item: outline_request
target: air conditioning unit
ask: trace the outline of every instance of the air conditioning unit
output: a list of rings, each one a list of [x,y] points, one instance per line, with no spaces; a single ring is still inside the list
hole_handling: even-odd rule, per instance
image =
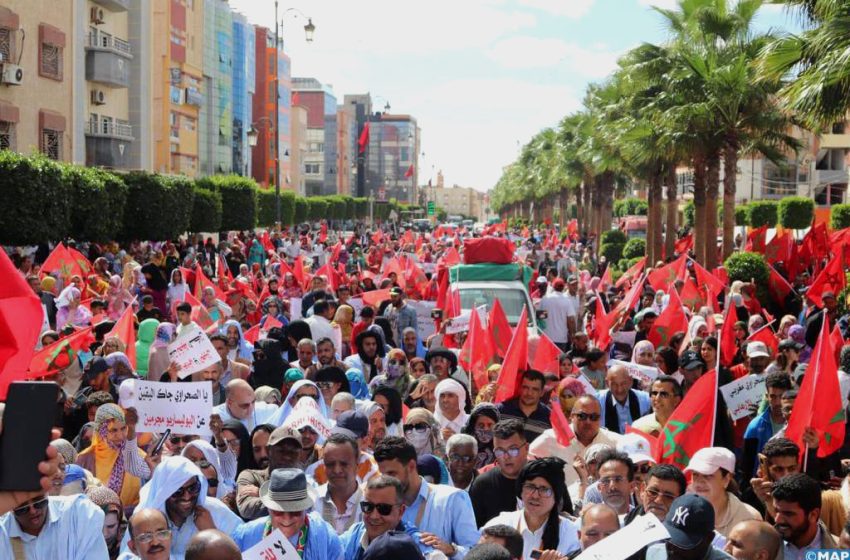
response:
[[[23,67],[9,63],[5,63],[0,65],[0,83],[8,85],[21,85],[24,77]]]
[[[104,16],[104,10],[101,8],[93,7],[90,11],[90,22],[97,25],[105,23]]]
[[[96,105],[103,105],[106,103],[105,92],[102,90],[91,90],[91,104]]]

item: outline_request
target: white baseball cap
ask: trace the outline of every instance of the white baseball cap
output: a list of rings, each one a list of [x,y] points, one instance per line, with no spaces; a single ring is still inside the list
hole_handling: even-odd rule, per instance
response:
[[[747,347],[746,352],[748,358],[770,357],[767,347],[764,342],[758,341],[752,341],[747,343]]]
[[[616,449],[621,452],[626,453],[633,463],[649,462],[655,464],[656,462],[652,456],[650,445],[648,440],[638,434],[632,433],[626,433],[617,444]]]
[[[734,473],[736,461],[735,456],[732,452],[725,448],[719,447],[710,447],[701,449],[694,454],[684,472],[696,472],[708,476],[714,474],[718,469],[722,468],[728,472]]]

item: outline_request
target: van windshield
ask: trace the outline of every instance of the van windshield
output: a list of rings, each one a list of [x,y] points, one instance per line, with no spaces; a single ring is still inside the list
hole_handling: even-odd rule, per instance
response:
[[[502,288],[470,288],[459,289],[462,310],[466,310],[479,307],[486,304],[488,312],[492,309],[494,301],[498,299],[511,326],[516,325],[522,312],[523,307],[527,307],[528,325],[532,325],[532,318],[534,310],[528,308],[528,301],[524,292],[518,289]]]

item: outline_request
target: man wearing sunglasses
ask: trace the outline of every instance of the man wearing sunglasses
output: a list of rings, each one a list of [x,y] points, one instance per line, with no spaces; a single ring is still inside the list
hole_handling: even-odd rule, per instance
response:
[[[406,507],[403,501],[403,489],[400,481],[392,476],[380,475],[368,481],[363,494],[363,499],[358,505],[364,519],[350,527],[341,537],[343,549],[343,559],[348,560],[361,560],[370,543],[389,531],[405,532],[413,539],[427,560],[446,559],[445,555],[432,547],[422,543],[420,529],[402,520]]]
[[[681,401],[683,394],[681,385],[676,378],[666,375],[660,375],[651,383],[649,394],[652,413],[641,417],[632,423],[632,428],[656,437],[660,434],[669,417]]]
[[[104,512],[84,495],[61,497],[48,497],[42,493],[0,517],[0,558],[47,558],[67,560],[109,560],[109,553],[103,535]]]

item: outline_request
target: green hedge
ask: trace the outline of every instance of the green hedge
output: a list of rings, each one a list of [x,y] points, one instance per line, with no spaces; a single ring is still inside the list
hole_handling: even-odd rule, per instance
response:
[[[830,224],[831,228],[836,230],[850,227],[850,204],[838,204],[831,207],[831,211]]]
[[[310,205],[307,198],[301,197],[297,197],[295,201],[294,223],[300,224],[307,221],[309,218],[309,213]]]
[[[198,179],[196,183],[198,187],[217,192],[222,196],[222,211],[221,229],[225,231],[240,230],[252,230],[257,224],[257,184],[252,178],[235,175],[216,175]]]
[[[261,227],[274,227],[276,220],[276,195],[273,188],[266,189],[258,188],[257,213],[257,225]],[[280,194],[281,214],[281,221],[283,226],[290,226],[294,224],[296,196],[294,192],[287,190],[282,190]]]
[[[628,270],[644,257],[642,256],[640,257],[636,257],[627,259],[623,258],[618,262],[618,267],[622,273]]]
[[[627,198],[614,201],[613,216],[620,217],[639,215],[644,216],[648,215],[648,202],[645,200],[637,198]]]
[[[627,241],[622,252],[622,257],[625,259],[631,259],[643,257],[646,253],[646,243],[645,239],[635,238]]]
[[[60,240],[69,235],[72,194],[63,181],[62,168],[55,162],[42,155],[26,157],[3,149],[0,153],[0,199],[3,210],[0,214],[0,241],[5,244],[34,244]],[[92,219],[99,219],[101,215],[94,215]]]
[[[128,187],[120,177],[101,169],[62,164],[63,180],[70,190],[73,201],[70,214],[70,235],[76,239],[100,242],[107,242],[115,239],[120,231],[124,220],[124,212],[128,191]]]
[[[814,200],[804,197],[788,197],[780,200],[778,206],[778,221],[783,227],[793,229],[803,229],[812,225],[814,216]]]
[[[601,235],[601,244],[618,244],[625,245],[628,240],[626,234],[622,231],[618,229],[613,229],[604,231]]]
[[[736,225],[741,226],[749,225],[749,212],[748,205],[744,204],[736,205],[735,210],[735,219]]]
[[[686,203],[683,209],[684,225],[688,227],[693,228],[695,224],[695,203],[691,200]]]
[[[308,199],[309,206],[308,215],[308,219],[312,221],[317,221],[323,219],[327,219],[329,215],[329,209],[330,203],[323,197],[313,197]]]
[[[724,266],[728,274],[730,283],[738,280],[749,283],[754,280],[757,285],[767,286],[769,278],[769,270],[762,254],[749,252],[738,252],[733,254],[725,261]]]
[[[773,227],[777,224],[777,217],[778,203],[775,201],[753,201],[748,205],[749,225],[756,228],[764,226]]]
[[[623,250],[625,245],[620,243],[602,243],[600,246],[600,255],[604,255],[609,263],[619,263],[623,256]]]
[[[195,232],[217,232],[221,230],[222,212],[222,198],[220,193],[199,188],[195,188],[192,209],[192,214],[190,224],[190,231]]]
[[[194,193],[193,184],[188,178],[168,176],[143,172],[131,172],[122,177],[129,188],[125,213],[125,218],[120,237],[126,240],[151,240],[160,241],[174,239],[189,229],[192,211]]]

